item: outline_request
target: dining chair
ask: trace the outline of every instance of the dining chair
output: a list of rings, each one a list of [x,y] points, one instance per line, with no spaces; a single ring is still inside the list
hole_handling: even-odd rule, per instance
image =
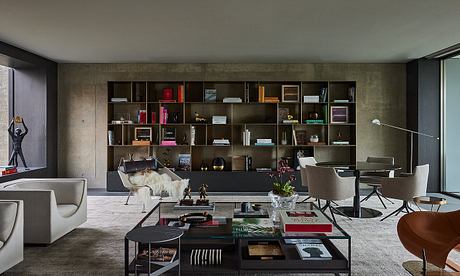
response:
[[[340,177],[334,168],[314,166],[307,165],[305,168],[301,168],[301,172],[305,175],[308,184],[310,196],[315,198],[325,200],[327,204],[321,208],[322,212],[329,208],[334,223],[336,221],[334,213],[336,213],[346,217],[351,220],[351,218],[335,207],[331,205],[331,201],[338,200],[344,200],[353,197],[355,193],[355,177]]]
[[[312,166],[316,166],[317,161],[316,160],[314,157],[299,157],[298,159],[300,167],[301,168],[305,168],[307,165]],[[307,179],[302,170],[301,171],[301,186],[307,187],[308,189],[308,184]],[[311,198],[312,198],[309,194],[305,199],[300,202],[304,202]],[[318,199],[318,206],[320,206],[320,203]]]
[[[363,172],[360,177],[360,183],[363,183],[373,188],[372,192],[362,199],[361,202],[367,201],[371,196],[376,195],[385,209],[387,208],[383,200],[384,199],[388,201],[393,204],[391,200],[381,194],[380,190],[381,186],[381,181],[382,177],[394,177],[394,171],[385,172]],[[368,157],[366,162],[371,163],[378,163],[383,164],[394,165],[394,157]]]
[[[426,194],[427,185],[429,172],[429,164],[425,164],[416,167],[413,174],[402,177],[386,178],[382,178],[382,185],[381,190],[383,195],[390,198],[398,199],[403,201],[402,206],[385,217],[381,221],[393,215],[397,215],[401,212],[409,213],[411,211],[415,211],[409,206],[410,202],[412,202],[414,197],[425,196]]]

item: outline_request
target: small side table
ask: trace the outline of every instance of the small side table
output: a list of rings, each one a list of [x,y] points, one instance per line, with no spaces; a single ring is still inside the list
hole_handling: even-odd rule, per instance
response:
[[[136,276],[140,273],[147,273],[152,276],[160,275],[173,268],[178,266],[180,276],[180,256],[181,246],[180,239],[183,234],[182,230],[178,228],[160,225],[155,226],[139,227],[132,230],[126,234],[125,239],[137,243],[135,247],[134,272]],[[160,265],[152,264],[151,259],[152,244],[159,244],[173,241],[177,239],[178,245],[176,255],[177,259],[166,265]],[[138,255],[139,243],[148,244],[148,249],[149,255],[147,263],[148,268],[143,271],[138,271],[138,267],[142,267],[144,270],[144,265],[139,265]]]
[[[419,209],[420,210],[421,210],[418,204],[427,204],[431,205],[431,210],[432,212],[435,205],[437,206],[436,212],[438,212],[439,211],[441,206],[446,204],[447,202],[448,201],[444,198],[428,196],[421,196],[419,197],[415,197],[413,200]]]

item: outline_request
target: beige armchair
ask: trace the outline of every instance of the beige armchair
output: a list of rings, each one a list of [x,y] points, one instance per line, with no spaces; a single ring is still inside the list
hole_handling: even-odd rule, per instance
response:
[[[300,157],[298,159],[300,167],[300,168],[304,168],[308,165],[309,166],[316,166],[317,162],[315,158],[313,157]],[[308,184],[306,175],[304,170],[301,170],[301,185],[305,187],[308,187]],[[311,198],[312,198],[309,194],[305,199],[300,202],[304,202]],[[318,206],[320,206],[320,202],[317,198]],[[308,190],[309,192],[309,187]]]
[[[0,200],[0,274],[17,264],[23,261],[23,249],[24,245],[23,236],[23,202],[20,200]]]
[[[376,195],[385,209],[387,208],[383,200],[384,199],[388,201],[393,204],[391,200],[381,194],[380,190],[381,186],[381,182],[383,177],[394,177],[394,170],[389,172],[363,172],[360,177],[360,183],[363,183],[373,188],[372,192],[362,199],[361,202],[366,201],[372,196]],[[371,163],[378,163],[385,164],[394,165],[394,157],[368,157],[366,162]]]
[[[382,219],[380,220],[382,221],[389,217],[393,215],[397,215],[401,212],[409,213],[411,211],[415,211],[410,207],[409,203],[412,202],[414,197],[426,195],[426,191],[428,179],[429,171],[429,165],[427,164],[425,165],[421,165],[416,167],[413,174],[404,177],[386,178],[382,178],[382,194],[387,197],[401,200],[403,201],[402,206]]]
[[[4,183],[0,192],[0,199],[18,199],[24,201],[24,242],[34,244],[50,244],[76,228],[87,220],[87,184],[86,179],[72,178],[45,178],[43,179],[20,179]]]
[[[328,208],[335,223],[336,221],[334,213],[337,213],[350,219],[346,214],[331,205],[331,201],[336,200],[344,200],[353,197],[355,193],[355,177],[343,177],[339,176],[334,168],[314,166],[307,166],[305,168],[301,168],[301,170],[306,177],[309,189],[310,196],[319,199],[326,200],[326,205],[322,209],[324,212]]]

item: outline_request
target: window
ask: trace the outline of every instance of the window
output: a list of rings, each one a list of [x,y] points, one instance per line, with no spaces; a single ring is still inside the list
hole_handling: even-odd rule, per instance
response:
[[[10,68],[0,65],[0,165],[6,165],[8,162],[10,152],[9,141],[9,135],[7,130],[8,128],[10,116],[9,113],[9,78]]]

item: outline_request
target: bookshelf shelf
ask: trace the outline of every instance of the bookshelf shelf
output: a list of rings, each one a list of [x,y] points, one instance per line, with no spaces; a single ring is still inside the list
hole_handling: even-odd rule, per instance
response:
[[[233,156],[251,156],[253,160],[253,171],[257,168],[267,168],[276,169],[279,159],[287,158],[293,167],[297,155],[301,150],[305,156],[313,156],[320,162],[337,162],[354,164],[356,160],[356,81],[109,81],[108,86],[108,121],[107,128],[113,138],[113,145],[107,144],[108,171],[116,171],[120,157],[128,158],[131,153],[136,159],[152,156],[170,160],[172,164],[177,164],[178,154],[191,154],[191,171],[198,172],[201,164],[206,163],[211,167],[212,160],[217,157],[223,157],[226,162],[226,170],[231,171]],[[299,87],[299,101],[291,102],[282,102],[282,85],[294,85]],[[137,128],[148,128],[151,132],[151,145],[132,145]],[[347,123],[331,123],[331,107],[343,106],[348,108]],[[166,130],[173,133],[178,146],[166,146],[160,145]],[[264,87],[264,97],[273,97],[280,102],[259,102],[260,87]],[[227,138],[231,144],[227,146],[213,146],[213,139]],[[255,146],[256,139],[270,139],[275,145],[263,146]],[[212,116],[226,116],[226,124],[212,124]],[[243,133],[246,128],[251,132],[250,145],[243,145]],[[321,96],[321,102],[304,102],[304,96]],[[311,135],[317,135],[323,144],[312,145],[308,144]],[[229,97],[240,98],[242,103],[224,103],[223,99]],[[282,119],[289,114],[300,123],[283,123]],[[350,145],[332,145],[334,140],[349,141]],[[113,122],[121,119],[132,120],[131,124],[118,124]],[[113,102],[111,98],[125,98],[128,102]],[[195,145],[191,145],[192,128],[195,133]],[[167,109],[167,118],[160,115],[160,111]],[[177,102],[162,102],[169,93],[170,100]],[[205,122],[196,121],[197,116],[206,118]],[[318,123],[306,123],[306,120],[318,120]],[[283,138],[287,140],[286,146],[282,144]],[[334,102],[346,99],[350,102]],[[164,120],[165,124],[160,124],[160,119]],[[142,115],[143,122],[138,122]],[[189,145],[182,145],[185,140]],[[297,141],[295,145],[294,135]]]

